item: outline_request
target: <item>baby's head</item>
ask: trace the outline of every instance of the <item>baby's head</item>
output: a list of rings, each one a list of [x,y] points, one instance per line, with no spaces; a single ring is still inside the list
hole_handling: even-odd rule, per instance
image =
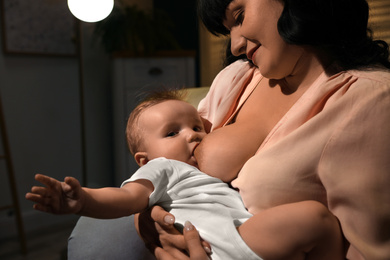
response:
[[[153,159],[160,157],[164,157],[188,163],[194,166],[197,166],[196,160],[193,155],[193,151],[206,134],[202,120],[197,111],[193,106],[183,100],[183,92],[179,91],[163,91],[151,95],[138,105],[129,116],[126,131],[127,140],[130,151],[139,165],[141,166]]]

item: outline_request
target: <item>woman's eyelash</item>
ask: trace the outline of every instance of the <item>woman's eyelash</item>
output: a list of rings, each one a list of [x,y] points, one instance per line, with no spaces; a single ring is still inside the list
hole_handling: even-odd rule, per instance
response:
[[[235,20],[235,24],[237,25],[242,24],[242,23],[244,19],[244,11],[240,11],[236,16]]]

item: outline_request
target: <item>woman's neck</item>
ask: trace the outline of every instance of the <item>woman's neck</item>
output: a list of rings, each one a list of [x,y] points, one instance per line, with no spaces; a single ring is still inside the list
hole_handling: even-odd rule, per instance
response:
[[[318,55],[316,55],[312,52],[308,51],[302,55],[294,69],[292,74],[283,79],[278,82],[282,88],[282,92],[287,95],[294,93],[297,91],[304,91],[311,86],[318,77],[324,72],[331,62],[323,59],[318,58]]]

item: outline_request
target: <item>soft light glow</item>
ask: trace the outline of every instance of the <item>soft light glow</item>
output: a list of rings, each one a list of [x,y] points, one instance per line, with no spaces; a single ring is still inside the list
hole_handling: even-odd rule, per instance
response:
[[[72,14],[77,18],[83,21],[88,22],[96,22],[105,19],[111,12],[113,8],[114,4],[114,0],[68,0],[68,6]]]

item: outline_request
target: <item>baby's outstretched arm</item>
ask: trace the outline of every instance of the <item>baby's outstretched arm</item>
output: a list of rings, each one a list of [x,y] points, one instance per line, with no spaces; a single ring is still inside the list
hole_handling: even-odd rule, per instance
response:
[[[36,186],[32,187],[31,192],[26,194],[26,199],[30,200],[35,202],[34,209],[45,212],[55,214],[76,214],[82,209],[85,199],[85,195],[80,184],[78,180],[72,177],[66,177],[63,183],[53,178],[40,174],[36,174],[35,178],[38,182],[42,183],[45,187],[40,187]]]
[[[31,192],[26,194],[26,199],[35,202],[34,208],[41,211],[56,214],[76,214],[98,218],[116,218],[131,215],[142,211],[148,207],[148,198],[154,188],[151,182],[146,180],[138,180],[127,184],[120,188],[110,188],[90,189],[81,186],[78,180],[72,177],[66,177],[63,183],[55,179],[38,173],[34,178],[46,187],[32,187]]]

